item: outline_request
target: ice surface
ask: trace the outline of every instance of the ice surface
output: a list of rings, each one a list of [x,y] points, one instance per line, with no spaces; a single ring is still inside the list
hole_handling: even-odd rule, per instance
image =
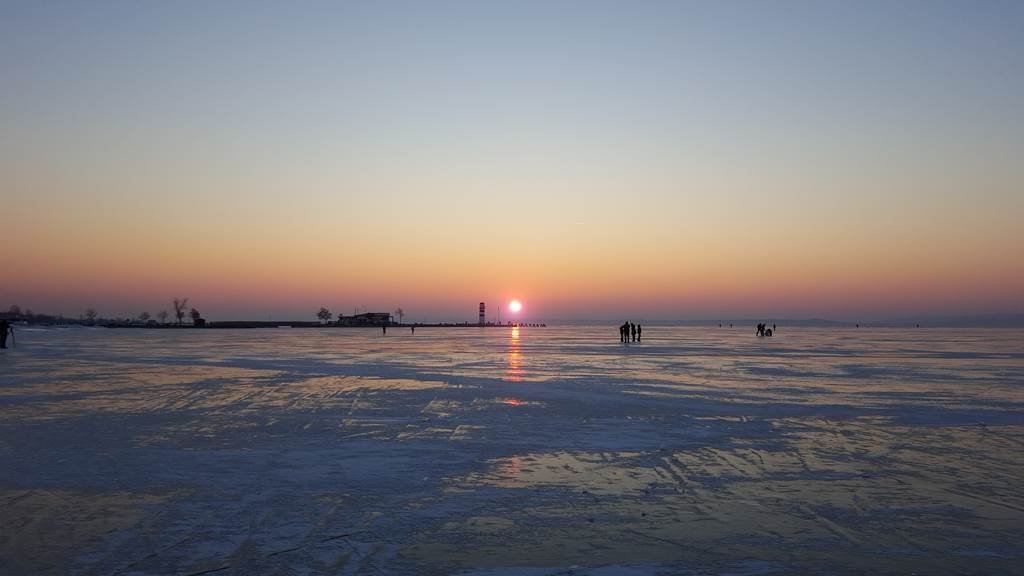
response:
[[[770,338],[756,338],[750,328],[647,327],[643,344],[619,344],[616,326],[484,329],[361,330],[38,330],[18,332],[18,348],[0,353],[0,574],[437,574],[492,576],[557,574],[1024,573],[1024,330],[787,329]]]

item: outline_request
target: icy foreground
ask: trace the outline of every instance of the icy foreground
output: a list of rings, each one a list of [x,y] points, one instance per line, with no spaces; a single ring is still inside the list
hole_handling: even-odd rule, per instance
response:
[[[18,331],[18,349],[0,353],[0,574],[540,574],[1024,573],[1024,332],[1017,330],[781,330],[773,339],[758,339],[746,328],[647,328],[643,344],[621,345],[614,326],[598,328],[396,330],[318,330],[162,331],[85,329]]]

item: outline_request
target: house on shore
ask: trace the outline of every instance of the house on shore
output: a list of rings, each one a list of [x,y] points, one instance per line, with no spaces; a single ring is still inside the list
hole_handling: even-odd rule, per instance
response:
[[[391,314],[386,312],[369,312],[365,313],[350,316],[339,316],[336,323],[340,326],[382,326],[394,324]]]

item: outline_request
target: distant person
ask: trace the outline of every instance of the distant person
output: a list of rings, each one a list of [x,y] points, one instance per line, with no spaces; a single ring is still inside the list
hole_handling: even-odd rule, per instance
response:
[[[624,343],[628,343],[629,339],[629,324],[630,323],[626,322],[620,327],[621,341]]]
[[[415,326],[411,326],[410,329],[411,327],[411,332],[414,336],[415,332]]]
[[[773,330],[769,328],[770,329],[766,329],[764,333],[764,336],[768,337],[772,337],[773,334]]]
[[[387,324],[383,325],[382,326],[383,335],[387,336],[386,335],[387,331]]]
[[[756,326],[756,336],[764,336],[765,325],[762,323],[758,323]]]
[[[631,323],[630,322],[630,327],[632,339],[633,343],[637,341],[637,329],[635,324]]]
[[[8,335],[12,329],[8,320],[4,319],[0,319],[0,349],[7,349],[7,344],[6,346]]]
[[[642,325],[638,324],[637,325],[636,327],[637,331],[637,342],[641,341],[642,335]]]
[[[773,324],[772,328],[773,332],[776,331],[777,331],[776,326],[774,323]]]

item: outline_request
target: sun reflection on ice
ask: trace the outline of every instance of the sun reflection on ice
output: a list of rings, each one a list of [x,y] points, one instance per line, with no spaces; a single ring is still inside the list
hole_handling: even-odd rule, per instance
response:
[[[521,474],[522,461],[520,456],[513,456],[504,460],[495,472],[498,477],[505,479],[518,480]]]
[[[511,381],[517,382],[522,379],[521,358],[521,352],[519,342],[519,326],[514,326],[511,331],[507,377]]]

